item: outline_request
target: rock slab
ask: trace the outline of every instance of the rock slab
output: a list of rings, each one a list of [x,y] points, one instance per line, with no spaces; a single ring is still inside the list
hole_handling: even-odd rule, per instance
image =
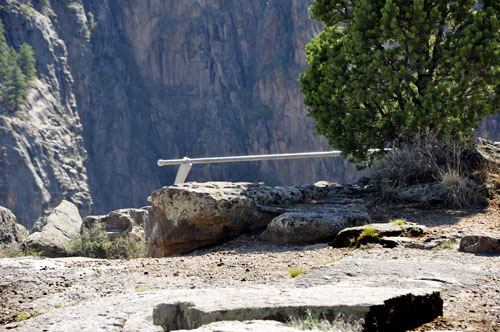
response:
[[[109,238],[112,239],[122,236],[132,236],[142,240],[149,238],[150,232],[147,231],[151,229],[149,222],[149,211],[145,208],[138,209],[132,208],[127,209],[122,209],[110,212],[106,215],[102,215],[88,216],[83,219],[82,229],[88,228],[86,229],[92,228],[94,224],[101,223],[104,225]]]
[[[265,286],[235,290],[230,288],[174,291],[165,303],[158,304],[153,311],[153,323],[161,326],[166,331],[182,329],[193,329],[217,321],[273,320],[285,322],[292,317],[304,317],[305,310],[309,309],[314,317],[324,317],[330,321],[340,314],[357,319],[364,319],[364,331],[393,331],[409,329],[431,320],[442,314],[443,302],[438,291],[430,288],[401,288],[356,286],[342,287],[331,285],[303,288],[282,288]]]
[[[338,208],[322,212],[292,212],[286,213],[274,218],[261,235],[261,239],[268,242],[279,244],[301,244],[323,242],[329,241],[342,230],[349,227],[358,226],[370,223],[371,219],[367,213],[352,209],[342,208]]]
[[[22,225],[18,224],[15,215],[8,209],[0,206],[0,244],[2,243],[7,244],[20,243],[28,236],[28,232]]]
[[[468,235],[470,236],[465,236],[461,239],[460,244],[460,250],[466,252],[475,253],[496,254],[500,254],[500,238],[496,238],[488,236],[480,235]]]
[[[413,236],[418,236],[424,234],[427,230],[426,226],[411,224],[398,225],[391,223],[375,223],[359,226],[346,228],[339,232],[335,238],[330,244],[332,247],[338,247],[359,246],[360,244],[375,243],[380,243],[382,244],[391,242],[389,246],[393,246],[393,241],[384,242],[382,238],[402,236],[403,234]],[[370,234],[365,234],[370,230],[371,230]]]
[[[23,242],[23,246],[41,252],[44,256],[51,257],[57,257],[66,256],[69,254],[70,246],[70,241],[74,238],[80,235],[80,231],[82,222],[78,209],[73,203],[63,200],[52,212],[46,219],[46,223],[40,232],[33,233]]]

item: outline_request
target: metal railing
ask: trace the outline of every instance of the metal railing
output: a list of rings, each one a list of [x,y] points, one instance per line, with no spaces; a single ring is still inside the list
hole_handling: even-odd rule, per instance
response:
[[[167,160],[159,159],[156,164],[159,166],[180,165],[175,179],[174,184],[180,184],[184,183],[191,169],[192,165],[197,164],[225,163],[232,162],[241,162],[256,161],[273,160],[296,159],[331,157],[336,157],[341,156],[341,151],[332,150],[334,151],[318,152],[292,153],[280,154],[257,155],[241,156],[217,157],[193,158],[185,157],[181,159],[175,159]],[[380,149],[369,149],[367,152],[372,153],[380,151]],[[492,142],[496,145],[500,145],[500,142]],[[391,150],[389,147],[383,150]]]
[[[218,157],[196,158],[191,158],[185,157],[182,159],[165,160],[161,159],[157,161],[158,166],[180,165],[175,179],[174,184],[180,184],[184,183],[193,164],[199,164],[221,163],[236,162],[260,161],[269,160],[300,159],[312,158],[331,157],[337,157],[341,155],[341,151],[337,151],[318,152],[292,153],[280,154],[258,155],[240,156]],[[376,149],[372,149],[371,152],[379,151]]]

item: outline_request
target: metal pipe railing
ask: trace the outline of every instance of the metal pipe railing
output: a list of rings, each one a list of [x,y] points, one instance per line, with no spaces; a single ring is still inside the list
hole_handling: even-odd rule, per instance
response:
[[[185,157],[182,159],[165,160],[161,159],[157,161],[157,166],[180,165],[175,179],[174,184],[179,184],[184,183],[193,164],[206,164],[217,163],[242,162],[272,160],[297,159],[329,157],[336,157],[341,156],[341,151],[332,150],[334,151],[318,152],[292,153],[280,154],[259,155],[239,156],[219,157],[191,158]],[[377,149],[371,149],[370,152],[380,151]]]
[[[327,157],[336,157],[341,156],[341,151],[333,150],[334,151],[318,152],[292,153],[280,154],[257,155],[241,156],[218,157],[192,158],[185,157],[181,159],[175,159],[167,160],[159,159],[156,164],[159,166],[180,165],[175,179],[174,184],[179,184],[184,183],[193,164],[205,164],[218,163],[241,162],[273,160],[296,159],[316,158]],[[372,153],[380,151],[380,149],[369,149],[368,152]],[[500,145],[500,142],[494,142],[495,145]],[[389,147],[383,150],[391,150]]]

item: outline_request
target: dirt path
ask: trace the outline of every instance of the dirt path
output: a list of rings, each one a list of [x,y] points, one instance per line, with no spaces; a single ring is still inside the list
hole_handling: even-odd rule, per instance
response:
[[[484,256],[458,252],[458,241],[461,236],[471,234],[487,234],[500,236],[500,214],[497,210],[479,211],[412,210],[407,209],[389,211],[384,218],[403,218],[429,226],[429,234],[419,240],[423,244],[429,237],[445,241],[445,245],[432,249],[398,248],[388,249],[375,246],[358,249],[335,249],[323,244],[308,246],[278,246],[266,244],[251,236],[243,236],[224,245],[212,249],[200,250],[189,255],[159,259],[115,260],[96,260],[81,258],[48,259],[32,258],[0,259],[0,329],[25,331],[45,328],[42,321],[30,317],[42,314],[55,316],[70,308],[84,305],[100,298],[105,299],[120,295],[131,296],[152,291],[179,288],[235,287],[263,284],[279,284],[288,280],[287,272],[293,268],[301,268],[306,272],[295,280],[304,280],[326,266],[334,272],[336,265],[343,261],[374,259],[412,263],[440,261],[444,265],[464,270],[473,275],[466,284],[457,282],[446,287],[442,294],[445,304],[443,316],[414,331],[434,330],[485,331],[500,331],[500,256]]]

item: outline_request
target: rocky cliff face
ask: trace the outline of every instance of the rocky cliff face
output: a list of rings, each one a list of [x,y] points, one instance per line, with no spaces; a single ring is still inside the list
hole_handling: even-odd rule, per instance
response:
[[[115,208],[138,206],[146,203],[146,198],[155,188],[172,183],[177,168],[157,168],[156,159],[172,158],[311,151],[329,149],[324,140],[314,133],[314,123],[307,118],[296,81],[305,64],[304,46],[319,30],[319,24],[309,21],[307,8],[312,1],[285,1],[163,0],[32,0],[2,0],[0,12],[9,45],[17,47],[25,41],[33,46],[37,61],[38,79],[30,91],[27,104],[14,114],[0,113],[0,204],[13,210],[23,224],[30,225],[65,198],[76,203],[82,214],[106,212]],[[339,181],[351,180],[354,171],[341,160],[329,159],[197,166],[191,171],[190,180],[232,180],[265,181],[270,184],[300,184],[326,178]]]
[[[78,109],[73,89],[73,81],[67,59],[68,55],[65,43],[57,33],[50,16],[42,14],[26,5],[22,6],[16,1],[1,1],[0,18],[3,22],[9,43],[16,47],[25,42],[33,46],[37,56],[37,64],[38,78],[29,91],[26,105],[14,114],[9,114],[0,109],[0,204],[10,208],[18,218],[18,222],[30,226],[47,212],[45,211],[65,198],[70,199],[78,206],[82,214],[89,213],[92,203],[89,188],[86,168],[84,164],[87,155],[82,137],[82,126],[79,118]]]

